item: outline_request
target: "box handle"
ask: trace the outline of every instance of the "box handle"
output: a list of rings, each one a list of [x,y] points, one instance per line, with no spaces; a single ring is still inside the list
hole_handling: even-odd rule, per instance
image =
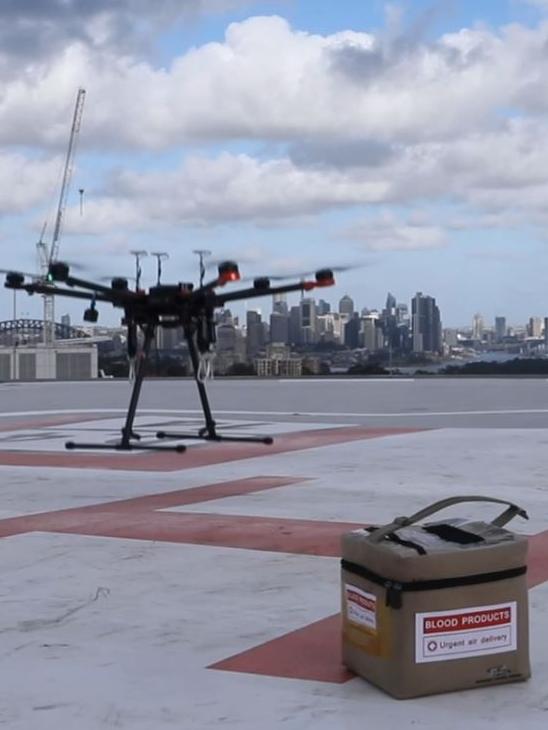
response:
[[[387,525],[378,528],[370,532],[369,539],[373,542],[379,542],[392,533],[402,528],[413,524],[441,510],[456,504],[467,502],[489,502],[507,505],[507,509],[492,521],[491,524],[500,527],[506,525],[514,516],[518,515],[525,519],[529,519],[527,512],[515,504],[502,499],[471,495],[469,496],[457,496],[438,501],[408,517],[403,516],[395,518],[393,522]]]

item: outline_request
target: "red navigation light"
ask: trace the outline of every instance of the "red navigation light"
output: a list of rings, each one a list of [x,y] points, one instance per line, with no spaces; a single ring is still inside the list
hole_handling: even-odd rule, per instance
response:
[[[238,281],[240,277],[239,269],[237,264],[233,262],[227,261],[228,262],[221,263],[218,268],[218,280],[219,284],[223,285],[229,282]]]

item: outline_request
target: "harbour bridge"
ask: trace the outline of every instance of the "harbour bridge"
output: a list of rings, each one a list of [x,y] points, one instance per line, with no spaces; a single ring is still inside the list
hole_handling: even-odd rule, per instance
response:
[[[21,318],[3,321],[0,321],[0,345],[27,344],[37,343],[43,341],[44,335],[44,321],[41,319],[28,319]],[[62,340],[82,338],[89,337],[84,331],[66,324],[55,322],[54,326],[55,340]]]

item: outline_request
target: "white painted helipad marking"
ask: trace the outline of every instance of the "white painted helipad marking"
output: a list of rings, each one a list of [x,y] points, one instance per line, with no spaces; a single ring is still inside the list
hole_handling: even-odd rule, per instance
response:
[[[548,414],[548,409],[512,409],[490,410],[442,411],[432,411],[428,412],[420,411],[392,412],[323,412],[301,411],[253,410],[220,410],[216,409],[214,413],[222,415],[251,416],[304,416],[328,418],[333,417],[364,418],[368,417],[381,418],[390,418],[452,416],[519,415],[542,414]],[[107,413],[116,413],[127,414],[127,408],[84,408],[82,409],[65,409],[22,411],[0,413],[0,418],[48,415]],[[138,410],[138,414],[167,414],[186,415],[203,414],[202,409],[176,409],[146,408]]]

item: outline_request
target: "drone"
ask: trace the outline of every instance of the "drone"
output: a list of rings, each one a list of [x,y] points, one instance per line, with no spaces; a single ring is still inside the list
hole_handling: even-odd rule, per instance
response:
[[[72,276],[68,263],[58,261],[50,263],[47,278],[26,281],[25,274],[15,271],[7,272],[4,287],[14,290],[24,290],[30,295],[59,296],[90,301],[83,315],[84,322],[95,323],[98,319],[97,302],[104,302],[123,310],[122,325],[127,328],[127,352],[130,363],[135,363],[133,386],[120,440],[115,443],[85,443],[65,442],[66,449],[101,449],[122,451],[143,450],[157,450],[183,452],[187,449],[184,444],[166,445],[143,443],[141,435],[133,429],[150,349],[158,328],[182,328],[187,345],[205,421],[205,425],[195,433],[176,433],[160,431],[155,434],[157,439],[181,440],[194,439],[217,442],[230,441],[272,444],[272,437],[246,436],[227,436],[219,433],[210,406],[205,383],[209,362],[214,350],[216,338],[215,310],[231,302],[295,291],[309,291],[315,288],[331,286],[335,283],[333,269],[319,269],[312,278],[293,283],[273,286],[270,277],[254,278],[252,286],[219,294],[218,289],[241,279],[237,263],[228,260],[219,264],[217,277],[195,288],[192,283],[158,284],[147,289],[129,287],[128,278],[114,277],[108,286]],[[142,335],[140,344],[138,334],[140,329]]]

